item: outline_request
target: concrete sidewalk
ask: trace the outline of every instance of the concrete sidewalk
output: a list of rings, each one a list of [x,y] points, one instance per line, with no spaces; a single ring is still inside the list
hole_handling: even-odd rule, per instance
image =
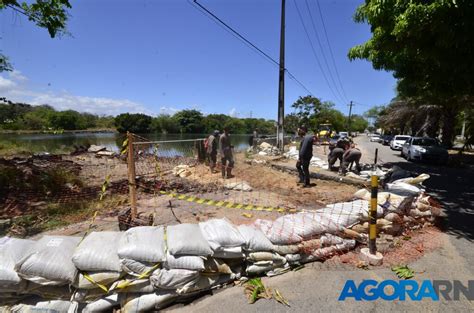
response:
[[[350,279],[359,282],[365,279],[371,279],[379,281],[387,279],[398,279],[389,268],[378,268],[367,270],[358,269],[351,265],[324,263],[307,263],[305,268],[295,272],[291,272],[275,277],[263,279],[265,286],[278,289],[289,302],[291,306],[287,307],[273,300],[260,299],[254,304],[248,304],[243,288],[239,286],[229,287],[197,300],[188,305],[176,305],[164,311],[171,312],[268,312],[389,312],[470,312],[474,311],[474,302],[466,301],[462,295],[460,301],[444,301],[435,302],[430,299],[419,302],[410,300],[404,301],[357,301],[350,299],[343,301],[337,301],[346,281]],[[441,233],[442,248],[428,254],[409,266],[421,274],[415,274],[416,281],[438,279],[454,280],[459,278],[465,285],[469,279],[474,279],[472,267],[465,259],[460,256],[447,235]]]

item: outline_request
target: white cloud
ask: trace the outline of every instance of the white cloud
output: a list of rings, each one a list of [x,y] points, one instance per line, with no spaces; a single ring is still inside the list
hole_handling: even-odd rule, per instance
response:
[[[14,71],[9,72],[9,76],[12,80],[16,81],[21,82],[27,81],[27,77],[21,74],[21,72],[17,70],[12,70]]]
[[[13,101],[28,103],[34,105],[48,104],[59,110],[67,110],[71,109],[81,112],[86,112],[101,115],[115,115],[126,112],[135,113],[142,113],[154,115],[154,113],[141,104],[127,99],[119,99],[100,97],[92,97],[72,94],[66,91],[39,92],[28,89],[25,85],[27,78],[18,71],[13,71],[8,74],[11,79],[0,76],[0,90],[4,96]],[[172,108],[167,109],[172,111]]]
[[[180,110],[172,107],[161,106],[163,107],[160,107],[160,109],[159,113],[162,114],[172,115],[178,111]]]
[[[229,113],[230,116],[233,117],[238,117],[239,113],[240,112],[237,112],[236,108],[232,108]]]
[[[1,75],[0,78],[0,91],[4,91],[8,92],[15,88],[17,84],[11,80],[4,78]]]

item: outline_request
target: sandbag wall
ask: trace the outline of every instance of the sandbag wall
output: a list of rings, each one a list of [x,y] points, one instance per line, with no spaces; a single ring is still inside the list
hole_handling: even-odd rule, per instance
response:
[[[321,210],[285,215],[275,220],[257,220],[251,225],[234,225],[225,219],[214,219],[196,224],[183,224],[168,226],[143,226],[132,228],[124,232],[92,232],[84,238],[63,236],[45,236],[36,241],[4,237],[0,239],[0,304],[6,312],[21,312],[35,309],[77,312],[99,312],[119,308],[124,312],[142,312],[158,309],[171,303],[244,277],[256,275],[275,275],[306,262],[321,260],[354,249],[357,241],[364,242],[367,238],[369,202],[370,195],[367,190],[360,190],[354,196],[357,200],[329,205]],[[397,234],[404,229],[422,225],[432,220],[438,209],[419,187],[420,180],[406,179],[388,186],[389,190],[379,193],[377,214],[381,224],[378,231]]]

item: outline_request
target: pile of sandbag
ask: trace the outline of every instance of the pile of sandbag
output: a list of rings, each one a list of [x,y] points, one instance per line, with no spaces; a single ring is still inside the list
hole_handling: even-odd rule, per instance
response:
[[[184,178],[192,175],[193,174],[191,166],[183,164],[179,165],[178,165],[173,168],[172,173],[174,176]]]
[[[266,142],[262,142],[257,148],[258,148],[258,155],[265,156],[269,155],[274,156],[279,155],[279,153],[280,153],[278,148]]]

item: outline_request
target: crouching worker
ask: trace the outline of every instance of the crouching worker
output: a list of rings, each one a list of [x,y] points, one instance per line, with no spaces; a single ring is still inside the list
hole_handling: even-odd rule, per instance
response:
[[[348,149],[350,148],[350,143],[346,138],[342,138],[340,139],[339,139],[334,147],[330,147],[331,152],[328,156],[329,169],[332,171],[336,170],[335,169],[334,165],[338,159],[339,161],[340,170],[342,168],[343,158],[344,152]]]
[[[350,164],[352,168],[352,164],[355,163],[356,166],[355,173],[359,174],[361,167],[359,163],[359,162],[361,158],[361,151],[352,144],[349,149],[346,150],[343,156],[342,168],[342,172],[343,174],[347,173]]]
[[[231,141],[229,132],[228,128],[224,128],[224,134],[221,135],[219,140],[220,146],[220,152],[222,171],[222,178],[233,178],[232,171],[234,164],[232,149]]]
[[[303,187],[310,187],[310,178],[309,167],[311,159],[313,155],[313,150],[314,136],[310,135],[307,135],[307,129],[305,126],[301,126],[298,130],[299,136],[303,138],[300,144],[299,157],[296,165],[299,175],[299,180],[298,184],[303,184]]]

